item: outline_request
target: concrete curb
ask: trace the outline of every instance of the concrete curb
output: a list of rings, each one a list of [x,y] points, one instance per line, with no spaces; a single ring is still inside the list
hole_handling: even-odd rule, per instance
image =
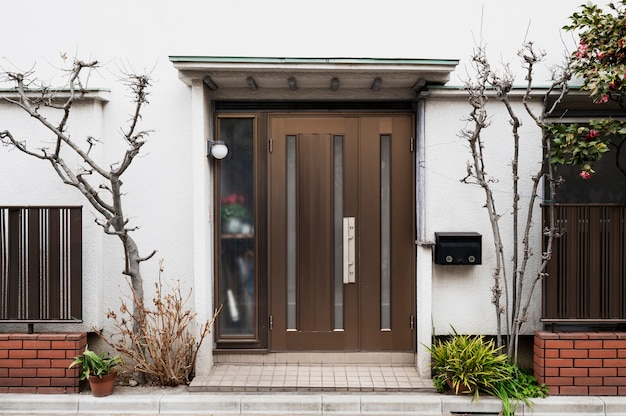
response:
[[[0,395],[0,416],[51,415],[59,416],[70,415],[111,416],[132,415],[161,415],[184,416],[204,415],[223,416],[265,416],[274,415],[297,416],[325,415],[334,416],[449,416],[470,414],[479,415],[497,415],[501,408],[499,400],[492,397],[481,397],[478,402],[472,402],[471,398],[430,393],[201,393],[162,394],[152,392],[148,394],[114,394],[108,397],[98,398],[85,394],[68,395],[6,394]],[[626,416],[626,397],[608,397],[554,396],[544,399],[536,399],[533,410],[521,404],[516,413],[520,415],[547,416],[569,416],[573,415],[596,416]]]

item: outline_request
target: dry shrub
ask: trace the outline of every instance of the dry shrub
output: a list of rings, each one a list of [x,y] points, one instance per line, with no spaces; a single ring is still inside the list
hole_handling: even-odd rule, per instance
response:
[[[176,386],[190,383],[198,351],[205,337],[209,334],[221,307],[215,313],[211,320],[202,324],[196,341],[196,315],[186,305],[191,295],[191,289],[184,297],[179,282],[166,294],[161,280],[163,272],[163,260],[160,260],[158,280],[155,284],[155,294],[152,308],[146,306],[143,300],[139,298],[129,281],[134,309],[128,307],[129,298],[121,300],[120,315],[110,310],[106,316],[114,321],[116,330],[109,339],[103,338],[105,342],[126,358],[125,363],[129,370],[144,376],[146,382],[161,386]],[[138,323],[139,332],[132,331],[134,322]]]

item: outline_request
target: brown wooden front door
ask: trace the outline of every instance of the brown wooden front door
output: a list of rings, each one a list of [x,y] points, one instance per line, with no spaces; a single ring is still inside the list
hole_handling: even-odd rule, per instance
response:
[[[270,311],[270,348],[274,351],[299,350],[399,350],[408,351],[414,348],[413,323],[415,304],[415,276],[413,156],[411,145],[413,119],[411,115],[297,116],[276,115],[269,118],[270,146],[268,170],[268,252]]]

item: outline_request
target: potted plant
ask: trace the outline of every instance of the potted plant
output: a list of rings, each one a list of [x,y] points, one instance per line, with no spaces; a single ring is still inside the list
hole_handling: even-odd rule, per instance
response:
[[[433,381],[438,391],[444,391],[446,387],[456,394],[466,393],[473,394],[473,400],[477,399],[480,392],[496,396],[502,401],[503,406],[502,415],[507,416],[514,415],[520,401],[524,403],[532,409],[530,398],[546,397],[547,389],[544,385],[539,385],[534,377],[519,369],[514,363],[510,362],[508,356],[500,352],[503,347],[496,347],[493,339],[487,340],[482,336],[458,335],[455,330],[453,335],[444,340],[438,340],[432,348],[428,348],[432,357],[432,367],[434,371]]]
[[[111,394],[113,390],[117,371],[115,367],[123,362],[119,355],[110,358],[106,352],[98,354],[90,350],[86,345],[84,353],[76,357],[69,367],[71,368],[77,365],[81,365],[81,370],[79,376],[79,380],[88,380],[93,395],[97,397],[103,397]]]
[[[471,393],[477,399],[480,389],[484,392],[492,392],[498,383],[512,378],[507,354],[500,353],[501,347],[496,347],[493,340],[486,341],[483,336],[460,335],[455,333],[445,340],[438,340],[433,347],[429,348],[432,358],[432,367],[435,374],[433,378],[435,385],[439,391],[444,391],[446,384],[454,394]]]
[[[233,193],[221,199],[222,204],[221,211],[222,223],[223,231],[229,234],[236,234],[241,232],[242,228],[250,217],[250,213],[244,204],[245,202],[245,197],[241,194]]]

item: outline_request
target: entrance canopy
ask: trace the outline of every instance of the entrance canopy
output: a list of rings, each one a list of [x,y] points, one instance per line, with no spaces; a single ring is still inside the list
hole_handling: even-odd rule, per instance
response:
[[[241,57],[171,56],[170,60],[179,71],[180,78],[189,85],[196,81],[202,81],[211,92],[212,99],[321,99],[325,100],[342,99],[394,100],[414,98],[417,93],[429,85],[443,85],[449,80],[450,74],[458,64],[459,60],[382,59],[357,58],[263,58]]]

